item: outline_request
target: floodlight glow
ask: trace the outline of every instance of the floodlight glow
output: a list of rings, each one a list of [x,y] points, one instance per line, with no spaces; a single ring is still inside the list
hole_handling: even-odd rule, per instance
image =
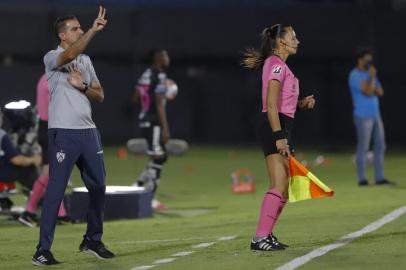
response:
[[[21,101],[16,101],[10,102],[7,104],[5,106],[6,109],[25,109],[30,106],[31,106],[31,103],[25,100],[19,100]]]

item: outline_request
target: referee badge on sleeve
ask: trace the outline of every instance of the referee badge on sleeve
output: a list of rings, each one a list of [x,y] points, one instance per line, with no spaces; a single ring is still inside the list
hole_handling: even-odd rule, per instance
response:
[[[282,67],[278,65],[274,65],[276,66],[273,66],[272,73],[279,74],[281,73]]]
[[[56,157],[59,164],[60,163],[64,160],[66,155],[63,151],[62,149],[61,151],[60,151],[56,153]]]

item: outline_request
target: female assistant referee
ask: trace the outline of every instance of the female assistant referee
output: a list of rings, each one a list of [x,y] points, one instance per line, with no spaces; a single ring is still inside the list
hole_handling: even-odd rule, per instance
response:
[[[316,103],[312,94],[299,101],[299,82],[285,62],[289,56],[297,53],[299,42],[292,26],[288,25],[277,24],[263,30],[261,50],[248,49],[243,60],[243,65],[250,69],[262,67],[262,111],[259,122],[258,133],[266,161],[267,170],[270,178],[270,186],[264,197],[261,208],[256,233],[251,242],[251,251],[262,251],[283,250],[288,246],[278,241],[273,234],[273,229],[284,206],[288,199],[289,173],[289,166],[287,156],[294,152],[291,140],[291,132],[296,108],[305,109],[312,109]]]

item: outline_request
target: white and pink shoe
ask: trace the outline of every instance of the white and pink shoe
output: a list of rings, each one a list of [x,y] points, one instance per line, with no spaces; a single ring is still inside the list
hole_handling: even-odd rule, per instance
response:
[[[152,207],[152,209],[157,211],[166,209],[168,208],[167,205],[166,205],[162,203],[156,199],[153,199],[151,203]]]

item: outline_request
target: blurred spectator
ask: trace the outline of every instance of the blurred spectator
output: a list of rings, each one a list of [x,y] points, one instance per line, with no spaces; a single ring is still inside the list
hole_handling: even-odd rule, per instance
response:
[[[353,111],[354,121],[356,129],[357,139],[356,159],[358,182],[359,186],[368,186],[368,181],[365,174],[365,165],[366,155],[372,140],[374,156],[375,183],[378,185],[389,185],[394,183],[385,179],[383,166],[385,147],[384,127],[381,117],[378,98],[384,96],[384,91],[382,85],[377,76],[377,70],[373,62],[373,52],[369,49],[359,49],[356,55],[356,65],[350,73],[348,79],[349,86],[352,97],[354,110]]]
[[[13,144],[11,139],[5,130],[1,128],[3,120],[3,113],[0,111],[0,182],[10,183],[18,181],[23,186],[28,189],[30,189],[38,175],[37,171],[37,167],[41,162],[41,156],[37,155],[27,156],[21,154]],[[8,193],[0,193],[0,202],[2,210],[10,210],[13,203],[9,198]]]

